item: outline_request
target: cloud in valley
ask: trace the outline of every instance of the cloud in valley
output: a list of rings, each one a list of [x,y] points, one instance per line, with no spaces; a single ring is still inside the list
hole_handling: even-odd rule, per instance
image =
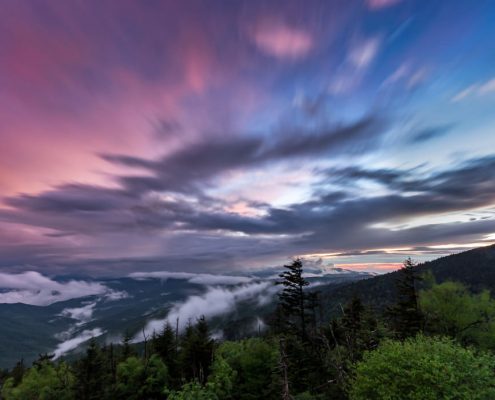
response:
[[[212,274],[203,274],[180,272],[156,271],[154,272],[135,272],[128,275],[132,278],[137,279],[142,279],[157,278],[162,280],[173,279],[184,279],[192,283],[209,286],[210,285],[233,285],[250,282],[253,278],[242,276],[216,275]]]
[[[166,318],[162,320],[153,320],[148,323],[144,331],[150,335],[154,332],[158,332],[162,330],[165,324],[168,323],[175,327],[178,319],[180,329],[183,329],[189,322],[193,323],[199,318],[203,316],[208,319],[226,314],[233,311],[238,303],[247,300],[254,300],[261,305],[266,304],[272,297],[276,290],[271,282],[260,282],[256,283],[246,284],[232,288],[220,287],[210,287],[204,294],[191,296],[184,302],[174,305],[169,312]],[[138,335],[135,340],[143,339]]]
[[[121,292],[114,291],[99,282],[94,282],[79,280],[57,281],[43,275],[35,271],[29,271],[16,274],[4,273],[0,273],[0,304],[5,303],[20,303],[33,305],[44,306],[63,301],[90,296],[95,296],[108,297],[109,299],[120,298],[125,295]],[[77,319],[91,312],[92,307],[88,306],[86,308],[80,309],[66,309],[68,316]]]
[[[78,346],[94,337],[102,336],[105,333],[99,328],[95,328],[90,330],[84,330],[77,335],[77,336],[67,340],[57,345],[57,347],[54,352],[54,360],[65,354],[77,348]]]

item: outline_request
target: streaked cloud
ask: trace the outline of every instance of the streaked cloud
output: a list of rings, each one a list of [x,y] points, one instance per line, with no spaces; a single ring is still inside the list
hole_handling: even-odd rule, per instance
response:
[[[352,66],[353,66],[359,70],[367,68],[373,61],[377,55],[380,48],[381,40],[379,37],[374,37],[363,40],[361,40],[351,46],[348,55],[348,59]]]
[[[304,57],[314,48],[314,41],[310,33],[300,28],[292,27],[284,23],[273,21],[264,21],[254,28],[251,34],[253,40],[260,50],[266,54],[278,58],[292,60]]]
[[[395,5],[401,2],[403,0],[366,0],[367,4],[370,9],[376,10],[390,7]]]
[[[378,54],[380,49],[382,40],[380,36],[376,36],[363,39],[361,38],[351,38],[345,59],[339,67],[337,71],[330,81],[328,91],[332,94],[336,95],[349,94],[358,89]]]
[[[30,270],[53,274],[127,275],[139,271],[175,271],[204,274],[186,277],[199,283],[237,282],[239,270],[283,264],[288,256],[300,254],[336,254],[336,261],[395,263],[407,254],[382,250],[400,246],[427,258],[433,245],[485,242],[493,233],[493,150],[495,143],[491,111],[493,35],[494,6],[459,0],[456,4],[435,0],[430,2],[381,0],[304,2],[299,0],[228,2],[158,2],[148,5],[125,0],[121,3],[91,1],[41,5],[31,1],[6,3],[0,17],[0,99],[0,193],[0,269],[14,273]],[[58,295],[30,288],[1,289],[5,301],[51,302],[68,296],[62,287]],[[457,102],[476,99],[476,107],[458,107]],[[93,296],[119,297],[124,294],[104,292]],[[106,289],[94,287],[81,294]]]
[[[481,83],[477,83],[469,86],[458,93],[450,100],[453,102],[458,102],[470,97],[477,96],[482,96],[490,94],[495,92],[495,78]]]

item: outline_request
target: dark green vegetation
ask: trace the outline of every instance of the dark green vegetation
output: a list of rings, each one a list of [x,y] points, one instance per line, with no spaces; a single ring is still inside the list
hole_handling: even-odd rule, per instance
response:
[[[24,304],[0,304],[0,319],[2,323],[0,327],[0,367],[5,367],[13,365],[21,358],[30,363],[37,358],[38,354],[53,351],[60,341],[56,339],[56,335],[73,327],[78,321],[62,314],[64,309],[79,308],[88,303],[96,303],[91,320],[75,330],[74,335],[78,335],[78,330],[100,328],[109,336],[121,335],[125,330],[140,331],[146,318],[159,318],[164,316],[173,302],[182,301],[191,294],[201,293],[202,287],[183,280],[170,280],[165,287],[160,280],[145,280],[139,281],[128,278],[121,278],[104,282],[106,286],[116,291],[128,293],[129,297],[122,298],[117,301],[108,301],[95,296],[91,296],[59,302],[46,306],[40,306]],[[105,335],[100,338],[105,340]]]
[[[154,319],[163,319],[175,304],[184,302],[191,296],[204,296],[211,286],[192,282],[186,279],[141,279],[121,278],[98,280],[80,277],[64,277],[65,280],[81,279],[91,283],[100,283],[114,292],[124,294],[121,298],[111,299],[99,295],[87,296],[42,306],[23,304],[0,304],[0,369],[10,367],[22,357],[28,365],[36,360],[39,353],[49,353],[54,351],[59,343],[77,336],[86,330],[101,329],[102,333],[97,339],[100,344],[113,340],[127,330],[134,335],[141,335],[141,331],[148,321]],[[237,339],[257,333],[257,318],[270,313],[274,306],[270,304],[260,306],[254,294],[253,298],[236,302],[235,309],[207,319],[212,330],[222,330],[224,338]],[[336,269],[333,273],[312,279],[331,286],[369,277],[369,275]],[[91,316],[83,321],[72,318],[63,311],[69,309],[79,309],[93,303]],[[266,273],[252,276],[252,282],[265,282],[273,274],[273,270]],[[84,344],[70,352],[70,356],[77,357],[84,348]],[[238,285],[221,285],[227,290],[235,289]],[[65,331],[71,333],[66,337],[62,337]],[[61,277],[56,281],[63,282]]]
[[[303,263],[298,259],[286,267],[279,280],[280,288],[278,305],[272,313],[268,330],[253,337],[240,340],[219,342],[212,339],[207,321],[203,317],[189,325],[180,333],[169,324],[140,346],[130,345],[128,339],[119,345],[102,346],[92,340],[84,355],[74,362],[52,361],[49,355],[44,355],[28,369],[20,362],[10,371],[4,372],[2,394],[5,399],[84,399],[168,399],[175,400],[294,399],[412,400],[417,399],[495,399],[495,303],[490,294],[490,278],[495,268],[495,247],[489,247],[460,254],[418,266],[407,260],[403,269],[398,272],[339,287],[332,291],[318,292],[303,278]],[[327,307],[334,295],[343,300],[336,302],[330,311]],[[484,280],[471,276],[482,273]]]
[[[451,281],[460,282],[475,292],[485,289],[495,289],[495,245],[491,245],[444,257],[421,264],[416,267],[419,275],[429,272],[433,273],[437,282]],[[338,315],[340,311],[339,304],[345,303],[355,295],[359,295],[363,302],[377,310],[382,311],[388,306],[396,301],[397,293],[396,281],[401,273],[393,272],[368,279],[328,288],[323,299],[325,312],[328,317]]]

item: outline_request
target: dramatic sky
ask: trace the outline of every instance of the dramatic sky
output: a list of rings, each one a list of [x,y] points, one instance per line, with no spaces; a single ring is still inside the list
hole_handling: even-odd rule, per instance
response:
[[[0,272],[35,270],[45,273],[121,275],[137,271],[235,272],[280,265],[293,256],[359,269],[388,270],[408,256],[422,260],[495,241],[495,1],[372,0],[240,1],[18,0],[2,2],[0,19]]]

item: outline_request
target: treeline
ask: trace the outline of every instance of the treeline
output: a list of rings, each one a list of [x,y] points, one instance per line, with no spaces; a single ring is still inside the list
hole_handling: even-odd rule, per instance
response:
[[[46,400],[103,400],[107,399],[154,400],[228,400],[281,399],[285,400],[350,399],[356,400],[391,399],[495,399],[495,302],[488,291],[473,293],[461,284],[453,282],[435,283],[432,275],[419,275],[412,261],[406,260],[397,283],[397,298],[395,304],[379,315],[361,301],[357,296],[341,308],[341,317],[324,322],[321,297],[304,278],[302,260],[294,260],[280,275],[279,303],[266,331],[258,337],[235,341],[213,341],[206,319],[201,318],[182,332],[167,324],[139,347],[130,344],[130,335],[125,336],[122,344],[100,346],[94,339],[90,342],[84,355],[75,362],[53,361],[51,355],[43,355],[28,369],[20,362],[2,377],[2,397],[7,400],[35,399]]]

